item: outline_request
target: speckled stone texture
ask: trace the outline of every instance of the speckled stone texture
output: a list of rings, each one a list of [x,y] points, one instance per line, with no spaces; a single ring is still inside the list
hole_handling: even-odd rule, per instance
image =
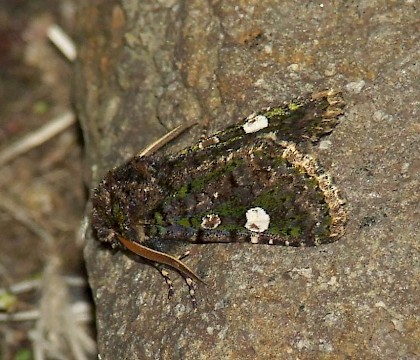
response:
[[[338,242],[320,247],[304,249],[245,244],[196,245],[190,247],[191,253],[186,263],[204,277],[207,284],[198,288],[198,312],[193,312],[183,280],[173,272],[176,295],[169,302],[165,284],[156,270],[132,256],[106,249],[88,235],[85,251],[89,277],[97,307],[98,343],[101,359],[414,359],[420,358],[419,284],[420,182],[419,61],[418,1],[228,1],[128,0],[120,2],[101,0],[90,6],[81,1],[79,16],[79,60],[76,66],[76,101],[85,135],[87,158],[92,170],[92,186],[97,183],[107,169],[129,157],[177,125],[197,120],[198,125],[172,143],[164,151],[179,149],[265,106],[276,104],[299,94],[332,87],[343,89],[347,113],[333,134],[311,151],[331,172],[348,202],[349,220],[345,236]]]

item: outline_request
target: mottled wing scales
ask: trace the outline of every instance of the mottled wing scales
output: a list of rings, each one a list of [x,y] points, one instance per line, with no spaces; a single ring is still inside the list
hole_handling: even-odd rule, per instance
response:
[[[160,167],[160,171],[156,175],[156,182],[166,190],[166,196],[154,210],[146,226],[147,232],[160,239],[175,240],[184,238],[189,241],[201,243],[216,242],[248,242],[295,246],[311,246],[334,241],[343,234],[346,217],[342,200],[328,173],[309,155],[304,155],[298,147],[304,143],[318,141],[321,136],[330,132],[337,123],[342,110],[343,102],[338,94],[330,91],[316,94],[309,98],[297,100],[282,107],[267,109],[249,117],[242,123],[216,135],[220,141],[208,141],[208,146],[195,146],[179,155],[168,158]],[[253,231],[245,227],[247,210],[258,207],[269,213],[270,222],[267,231]],[[251,118],[263,124],[253,123],[249,134],[243,127]],[[241,131],[243,139],[238,146],[234,146],[240,137]],[[155,218],[160,218],[159,224],[154,223]],[[169,178],[165,175],[169,172],[174,174]],[[300,140],[298,144],[291,140]]]
[[[201,243],[216,242],[243,242],[247,241],[278,245],[301,246],[311,246],[331,242],[340,236],[344,230],[345,214],[343,207],[343,202],[329,177],[311,156],[302,154],[292,142],[259,139],[253,146],[247,146],[223,156],[217,156],[214,161],[206,163],[207,172],[203,174],[199,169],[182,172],[175,160],[166,165],[178,170],[167,185],[172,190],[157,209],[154,217],[160,217],[160,223],[157,228],[151,220],[146,229],[161,239],[173,240],[185,237],[188,241]],[[269,226],[265,231],[247,229],[247,211],[256,207],[263,209],[269,216]]]
[[[174,254],[179,251],[178,242],[208,243],[213,242],[246,242],[296,246],[311,246],[334,241],[343,234],[346,217],[342,199],[330,176],[312,156],[305,154],[309,144],[314,143],[334,129],[343,111],[344,103],[339,92],[328,90],[297,99],[278,107],[267,108],[250,115],[240,123],[227,128],[173,156],[137,156],[121,166],[110,171],[92,195],[92,224],[99,240],[118,248],[124,248],[151,261],[170,266],[183,274],[194,298],[194,281],[203,281]],[[168,274],[164,272],[167,285],[173,289]]]
[[[330,133],[338,123],[339,117],[343,112],[344,102],[339,92],[331,90],[315,93],[310,96],[297,98],[284,105],[277,107],[270,107],[254,113],[245,118],[242,122],[217,133],[186,150],[183,153],[193,152],[197,158],[204,158],[207,154],[209,148],[218,148],[221,150],[236,149],[254,142],[256,134],[260,135],[275,132],[280,140],[298,143],[303,143],[307,141],[316,142],[323,136]],[[266,117],[268,125],[254,132],[246,132],[247,126],[251,123],[258,121],[262,121]]]

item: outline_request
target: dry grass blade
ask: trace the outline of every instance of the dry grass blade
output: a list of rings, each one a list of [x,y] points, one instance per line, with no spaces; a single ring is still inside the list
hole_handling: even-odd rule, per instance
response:
[[[35,360],[42,360],[48,358],[67,359],[72,358],[84,360],[90,358],[89,354],[95,353],[95,343],[89,336],[82,325],[78,322],[69,299],[68,289],[63,279],[59,274],[60,270],[60,259],[54,255],[49,257],[49,260],[43,274],[40,309],[40,316],[31,335],[33,342]]]
[[[47,35],[50,40],[61,52],[71,63],[76,59],[77,54],[76,47],[74,43],[68,35],[64,32],[62,28],[57,25],[53,25],[48,28]]]
[[[0,207],[7,211],[13,217],[27,227],[44,241],[47,249],[46,263],[41,281],[34,284],[24,284],[24,286],[10,286],[16,290],[29,289],[33,286],[39,286],[41,297],[38,309],[12,314],[3,314],[0,320],[11,321],[36,320],[35,327],[30,333],[33,344],[34,360],[42,360],[50,358],[67,360],[72,359],[88,360],[96,352],[94,340],[90,338],[82,324],[86,319],[90,321],[90,308],[85,306],[75,306],[71,302],[69,294],[69,286],[64,277],[60,275],[61,265],[60,259],[57,253],[54,238],[48,231],[34,221],[28,212],[2,193],[2,199]],[[76,282],[74,278],[69,281],[80,285],[80,280]]]
[[[22,154],[42,144],[55,136],[75,123],[76,118],[73,112],[67,111],[49,122],[35,131],[25,136],[0,152],[0,166],[1,166]]]
[[[48,246],[53,246],[54,242],[53,236],[41,226],[34,221],[25,209],[17,204],[12,200],[8,198],[5,194],[1,194],[0,208],[2,208],[10,214],[14,218],[18,221],[23,224],[36,235],[44,241]]]

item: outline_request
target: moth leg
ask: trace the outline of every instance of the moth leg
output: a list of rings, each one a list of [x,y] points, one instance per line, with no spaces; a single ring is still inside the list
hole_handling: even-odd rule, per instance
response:
[[[168,299],[170,299],[174,294],[174,289],[173,284],[170,278],[169,273],[164,267],[162,264],[157,263],[153,263],[154,267],[158,270],[163,277],[168,288]]]
[[[189,256],[190,252],[189,250],[186,250],[184,253],[176,257],[178,260],[182,260],[188,256]]]
[[[187,276],[182,273],[180,273],[182,277],[183,277],[185,282],[188,287],[190,297],[194,310],[198,309],[197,308],[197,301],[195,296],[196,286],[195,282],[194,281],[191,277]],[[182,254],[176,257],[179,261],[189,256],[190,252],[189,249]]]
[[[118,236],[118,240],[130,251],[150,261],[159,271],[165,279],[169,289],[168,297],[171,297],[174,291],[172,283],[166,270],[161,266],[165,265],[169,266],[178,271],[185,280],[187,284],[194,309],[196,308],[195,289],[194,280],[200,282],[204,282],[203,280],[178,259],[189,255],[189,251],[184,252],[181,256],[176,257],[171,255],[154,250],[145,246],[129,240],[121,236]]]
[[[154,267],[158,270],[163,277],[167,285],[168,289],[168,299],[171,299],[174,294],[174,289],[172,281],[170,278],[169,273],[168,271],[164,269],[164,265],[157,263],[153,263]],[[180,273],[188,287],[190,297],[193,308],[195,311],[197,308],[197,301],[195,296],[196,288],[196,284],[195,284],[193,279],[181,273]]]
[[[195,295],[196,286],[193,279],[189,277],[184,277],[186,276],[182,275],[188,287],[189,291],[189,293],[192,304],[194,310],[197,310],[197,301]]]
[[[165,268],[165,265],[156,262],[152,264],[160,273],[163,276],[168,287],[168,300],[174,295],[174,289],[173,284],[170,278],[169,273]],[[192,305],[194,310],[198,309],[197,308],[197,301],[195,296],[196,288],[196,284],[192,278],[179,271],[178,271],[183,278],[188,288],[189,293]],[[190,252],[189,249],[179,256],[175,257],[177,260],[181,260],[188,256]]]

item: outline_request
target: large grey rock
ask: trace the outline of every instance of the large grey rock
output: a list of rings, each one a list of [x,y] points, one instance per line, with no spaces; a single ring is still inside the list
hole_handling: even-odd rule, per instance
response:
[[[103,0],[99,5],[80,8],[80,58],[77,66],[76,101],[85,132],[87,155],[95,184],[106,171],[177,125],[195,120],[200,124],[172,143],[167,152],[189,145],[202,134],[208,134],[240,119],[255,110],[309,91],[332,87],[343,89],[348,112],[335,131],[314,153],[333,175],[348,201],[349,220],[345,236],[339,242],[316,248],[301,249],[239,244],[191,246],[192,254],[186,261],[190,267],[205,275],[208,285],[198,288],[198,312],[193,312],[181,277],[172,274],[177,293],[172,300],[168,301],[166,287],[156,270],[133,257],[107,250],[91,238],[87,240],[85,252],[90,281],[97,307],[98,345],[102,359],[414,359],[419,357],[419,280],[420,184],[419,61],[418,9],[415,1],[261,1],[257,2],[152,0],[115,2]]]

